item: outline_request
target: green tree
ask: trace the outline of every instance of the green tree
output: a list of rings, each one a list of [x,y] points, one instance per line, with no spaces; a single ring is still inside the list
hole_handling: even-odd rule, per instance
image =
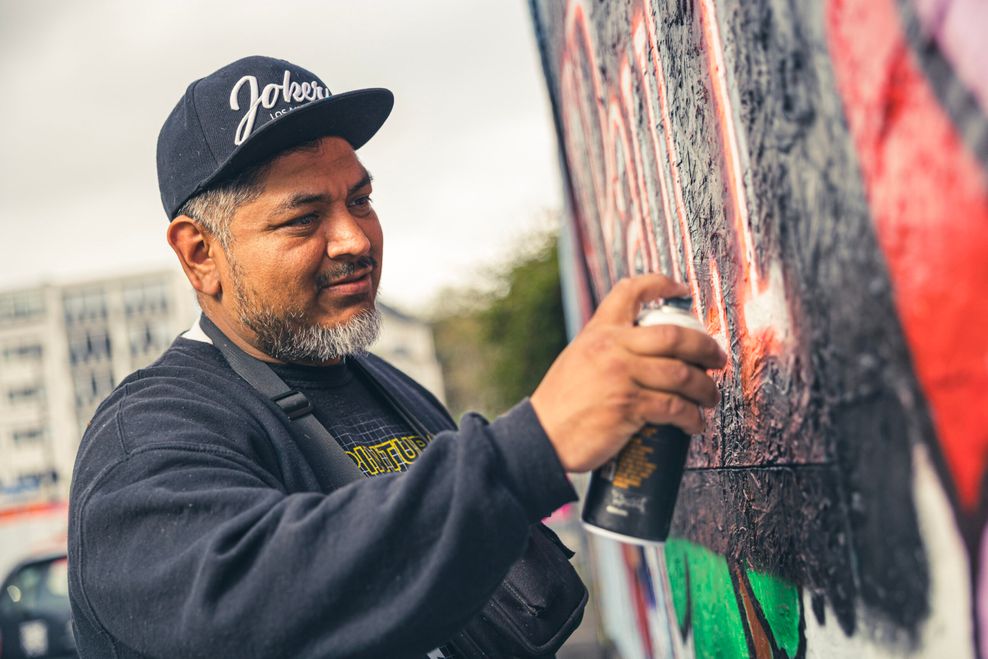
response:
[[[433,321],[438,357],[443,370],[449,407],[456,416],[472,409],[490,416],[500,413],[533,391],[552,362],[566,344],[566,339],[557,251],[557,231],[549,230],[539,232],[520,241],[513,257],[493,268],[488,279],[489,287],[471,286],[443,291],[435,307]]]

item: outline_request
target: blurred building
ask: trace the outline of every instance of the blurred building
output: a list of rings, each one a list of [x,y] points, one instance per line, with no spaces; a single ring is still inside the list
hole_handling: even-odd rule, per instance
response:
[[[98,403],[129,373],[153,361],[196,317],[197,307],[185,277],[173,271],[160,271],[76,283],[43,285],[0,293],[0,486],[0,493],[7,504],[44,497],[58,498],[66,493],[78,442]]]
[[[66,496],[79,441],[98,404],[124,376],[153,362],[199,315],[193,292],[181,272],[167,270],[74,283],[52,284],[0,292],[0,508],[43,499],[58,499]],[[442,378],[429,325],[380,303],[383,319],[382,337],[373,351],[407,372],[440,397],[444,396]]]
[[[382,314],[382,328],[380,338],[372,348],[372,352],[388,361],[411,376],[445,403],[445,391],[441,368],[436,353],[432,328],[429,324],[379,301],[377,305]]]

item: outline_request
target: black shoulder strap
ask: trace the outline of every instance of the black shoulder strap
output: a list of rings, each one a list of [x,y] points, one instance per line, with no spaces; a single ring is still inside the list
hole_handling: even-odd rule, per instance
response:
[[[347,455],[332,434],[313,416],[311,403],[302,393],[290,387],[265,363],[249,355],[231,341],[203,314],[200,320],[200,327],[220,351],[233,370],[257,390],[277,405],[290,419],[289,427],[296,440],[296,444],[313,470],[318,481],[325,490],[332,490],[363,477],[363,473]]]

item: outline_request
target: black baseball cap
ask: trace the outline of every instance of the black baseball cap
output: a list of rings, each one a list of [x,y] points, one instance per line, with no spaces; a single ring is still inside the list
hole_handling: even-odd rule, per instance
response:
[[[172,220],[184,203],[193,196],[275,156],[286,149],[325,136],[337,136],[347,140],[355,150],[366,143],[384,123],[393,106],[393,94],[387,89],[371,88],[335,94],[315,75],[303,68],[283,60],[260,56],[251,56],[236,61],[192,83],[166,120],[159,134],[157,146],[157,168],[160,194],[166,214]]]

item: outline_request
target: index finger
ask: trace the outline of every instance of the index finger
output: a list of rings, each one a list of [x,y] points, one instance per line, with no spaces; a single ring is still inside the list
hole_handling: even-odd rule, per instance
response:
[[[675,358],[705,369],[720,369],[726,365],[727,357],[717,342],[704,332],[671,324],[663,324],[640,327],[633,327],[621,330],[620,339],[623,346],[632,353],[645,356]]]
[[[652,273],[621,279],[615,284],[598,306],[591,320],[613,324],[632,325],[643,303],[660,298],[686,295],[690,293],[687,287],[664,275]]]

